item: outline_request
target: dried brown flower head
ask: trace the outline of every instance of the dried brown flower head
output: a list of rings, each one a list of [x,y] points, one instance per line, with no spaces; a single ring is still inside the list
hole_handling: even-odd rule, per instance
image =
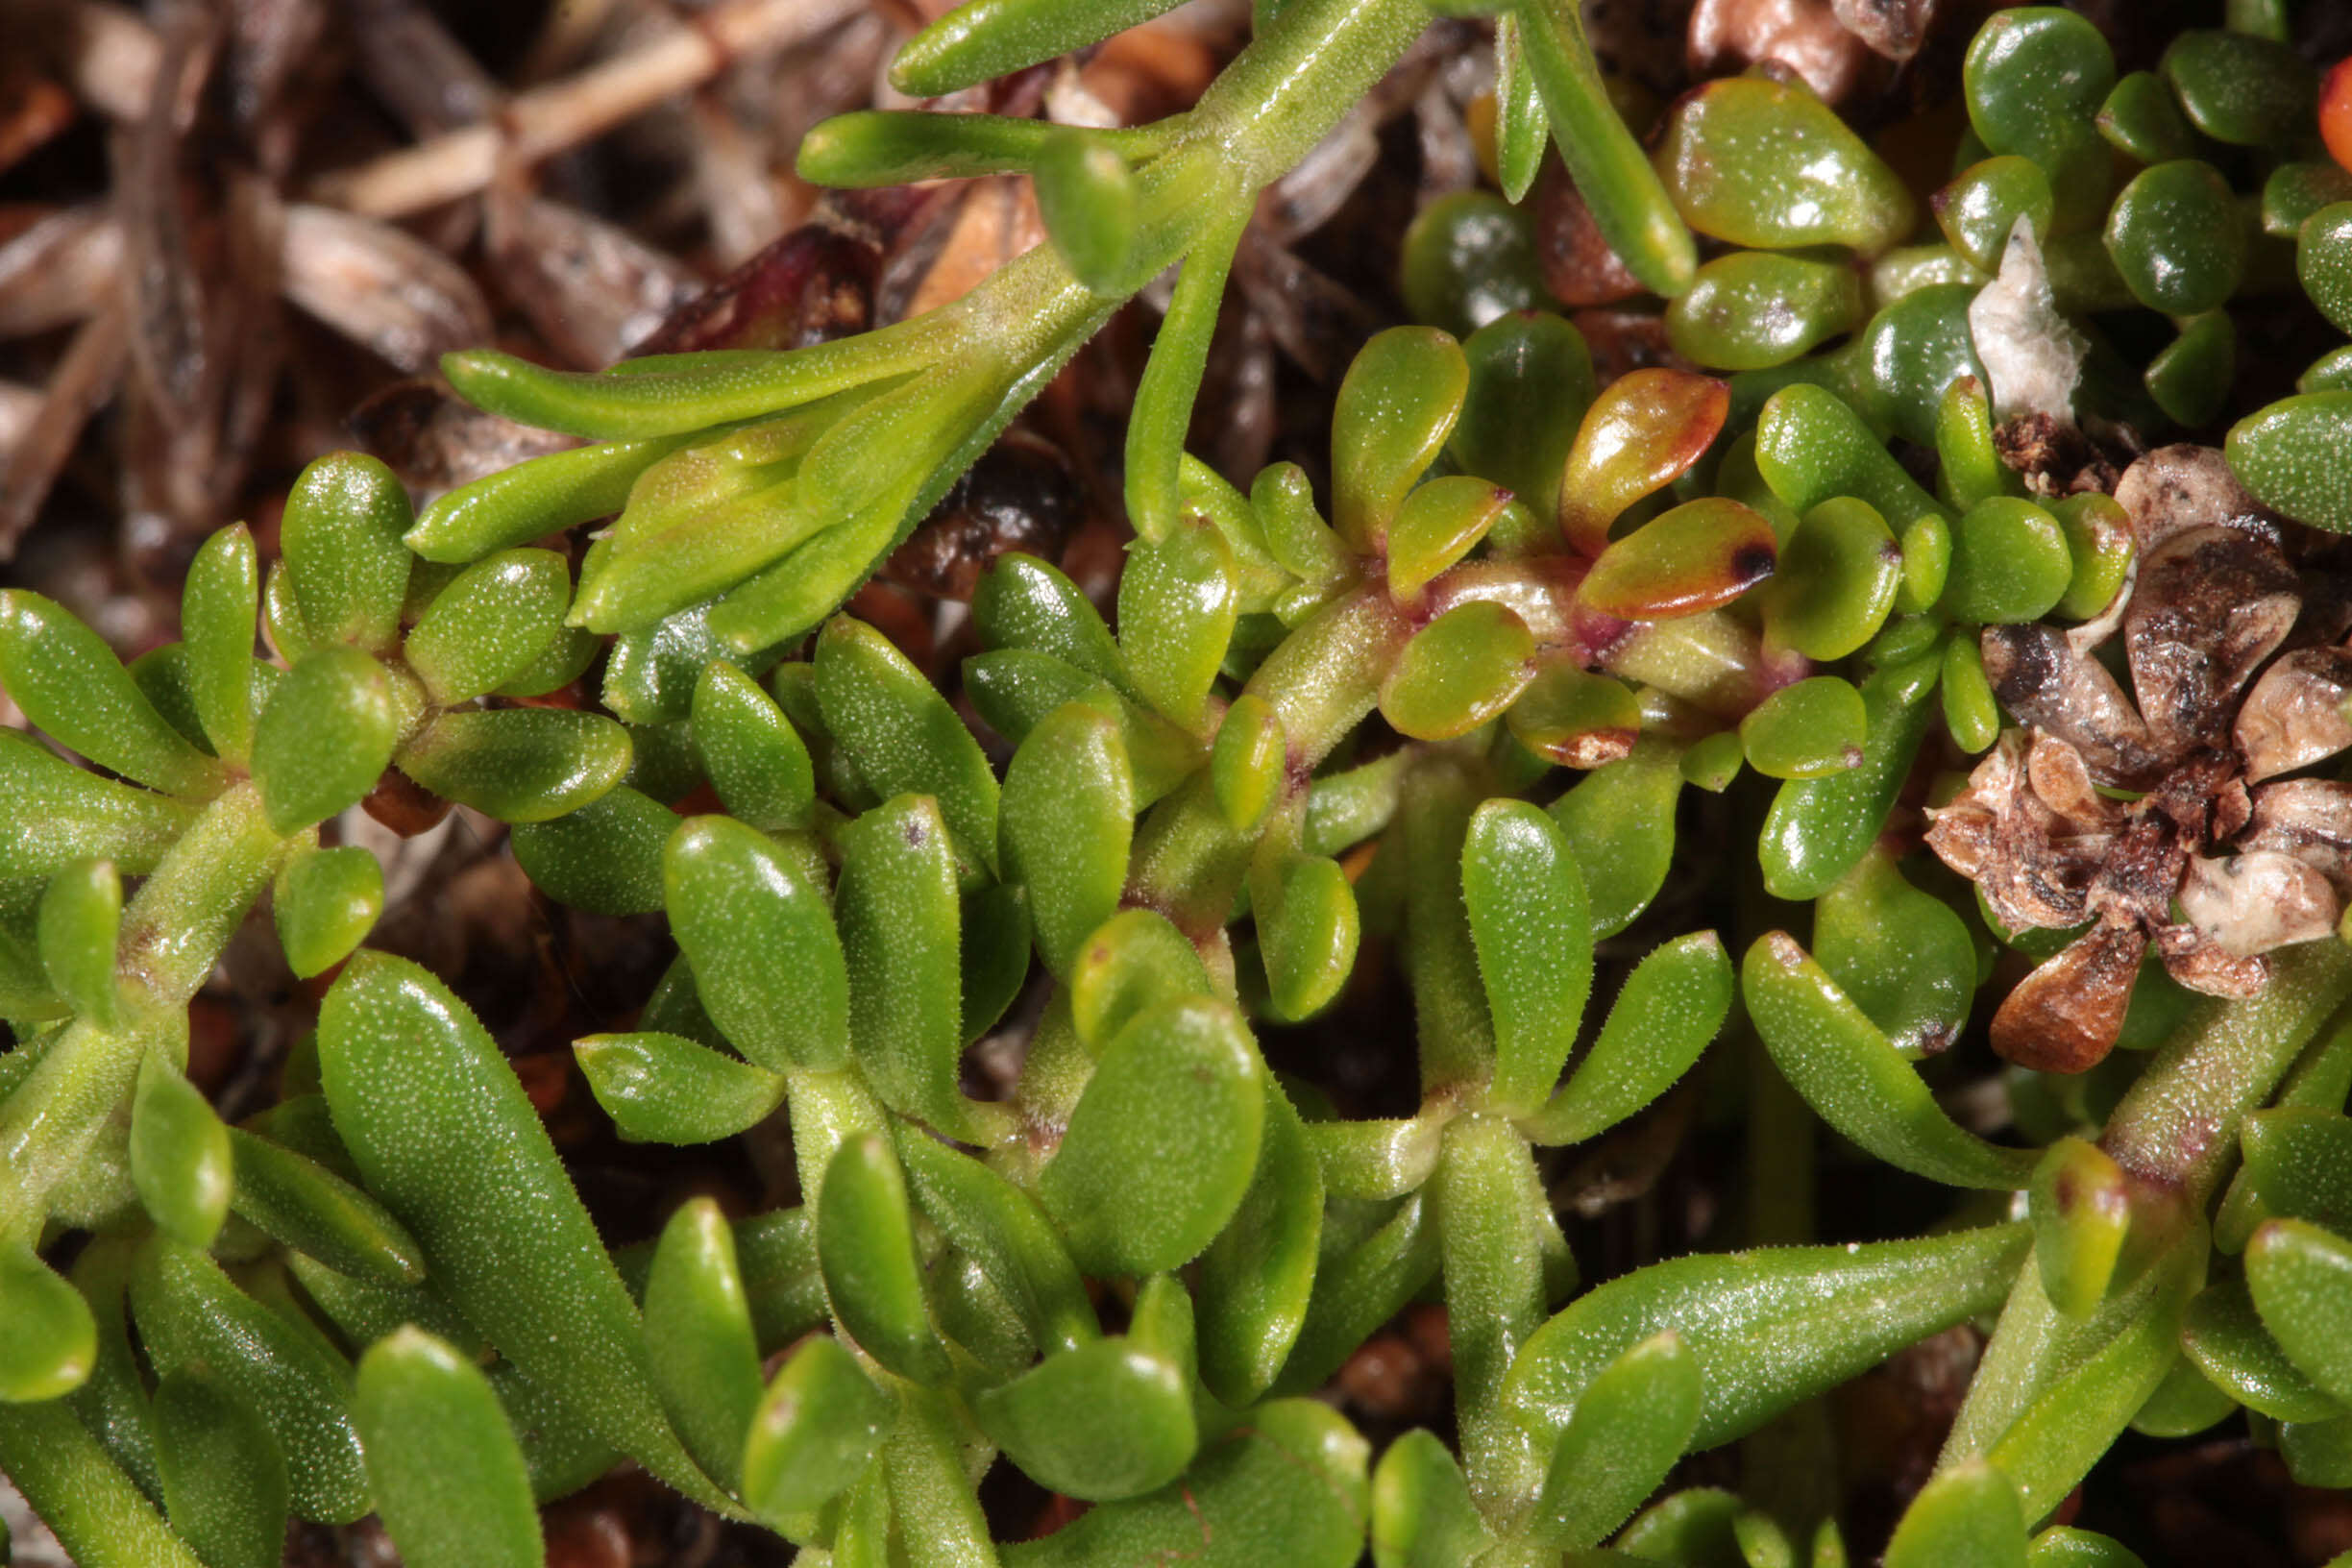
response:
[[[2082,1071],[2106,1056],[2120,1032],[2134,981],[2150,945],[2175,981],[2204,994],[2244,998],[2268,983],[2270,948],[2330,937],[2352,888],[2352,785],[2325,779],[2278,777],[2352,746],[2340,702],[2352,683],[2340,582],[2291,563],[2277,524],[2239,487],[2217,450],[2180,445],[2148,453],[2124,473],[2116,494],[2130,515],[2140,558],[2120,622],[2130,692],[2091,653],[2117,625],[2110,616],[2071,631],[2042,625],[1988,626],[1981,635],[1985,669],[2004,708],[2025,725],[2005,734],[1950,804],[1930,813],[1929,846],[1978,886],[1990,909],[2010,929],[2090,927],[2030,973],[2002,1002],[1992,1026],[1994,1048],[2010,1061],[2045,1070]]]

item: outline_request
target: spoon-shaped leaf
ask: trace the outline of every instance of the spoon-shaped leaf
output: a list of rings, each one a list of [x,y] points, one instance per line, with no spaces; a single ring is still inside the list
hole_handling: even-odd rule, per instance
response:
[[[1473,813],[1462,850],[1461,889],[1496,1041],[1496,1069],[1489,1092],[1491,1104],[1506,1112],[1531,1109],[1549,1094],[1575,1041],[1593,980],[1590,922],[1582,875],[1564,835],[1540,809],[1517,800],[1490,800]]]
[[[897,1407],[860,1368],[853,1355],[832,1337],[812,1335],[784,1364],[759,1403],[742,1458],[743,1496],[751,1508],[770,1518],[814,1510],[847,1487],[873,1458],[896,1419]]]
[[[697,756],[730,815],[766,831],[808,826],[814,799],[813,769],[807,747],[774,700],[735,664],[714,658],[697,680],[693,698],[692,734]]]
[[[1742,988],[1751,1017],[1783,1076],[1826,1120],[1880,1159],[1925,1177],[1956,1186],[2014,1190],[2029,1182],[2036,1156],[2032,1151],[2000,1148],[1960,1128],[1936,1103],[1932,1093],[1876,1027],[1791,937],[1774,931],[1752,946],[1743,964]]]
[[[470,1360],[426,1331],[407,1325],[369,1349],[359,1364],[353,1412],[366,1444],[368,1469],[384,1525],[405,1563],[417,1568],[530,1568],[544,1560],[541,1531],[525,1459],[489,1382]]]
[[[1333,415],[1333,470],[1336,478],[1334,526],[1348,548],[1360,553],[1375,552],[1409,492],[1443,448],[1463,407],[1470,373],[1460,346],[1448,334],[1433,328],[1397,327],[1375,335],[1349,364]]]
[[[32,723],[92,761],[125,776],[178,796],[207,796],[226,779],[220,764],[198,750],[157,710],[99,635],[62,606],[28,589],[0,589],[0,685]]]
[[[313,978],[349,957],[383,912],[384,889],[381,863],[363,846],[344,846],[295,852],[281,868],[273,886],[273,916],[290,969],[300,978]]]
[[[1598,1375],[1584,1390],[1553,1446],[1531,1532],[1552,1545],[1583,1546],[1598,1542],[1618,1527],[1661,1482],[1689,1441],[1701,1411],[1702,1388],[1699,1367],[1678,1335],[1668,1329],[1632,1346]]]
[[[1443,1441],[1423,1428],[1405,1433],[1387,1447],[1373,1474],[1371,1487],[1371,1548],[1375,1568],[1451,1568],[1473,1560],[1495,1541],[1479,1513],[1454,1457]]]
[[[1100,1328],[1062,1237],[1036,1199],[975,1159],[927,1138],[909,1138],[904,1148],[907,1175],[926,1215],[954,1246],[974,1259],[1041,1345],[1066,1348],[1099,1337]]]
[[[679,1144],[713,1142],[745,1131],[767,1117],[783,1101],[787,1083],[781,1074],[746,1063],[681,1037],[656,1032],[590,1036],[576,1042],[575,1051],[590,1089],[625,1139]]]
[[[402,747],[397,760],[403,772],[430,792],[507,822],[538,822],[559,817],[589,803],[619,783],[630,767],[633,749],[625,727],[600,715],[562,709],[520,708],[496,711],[468,710],[442,713]]]
[[[209,1568],[276,1568],[283,1554],[288,1489],[284,1460],[259,1414],[221,1384],[199,1370],[183,1368],[160,1379],[155,1398],[156,1457],[166,1512],[173,1529],[196,1548]]]
[[[2070,1136],[2050,1146],[2036,1166],[2029,1189],[2028,1212],[2036,1232],[2036,1257],[2046,1295],[2060,1311],[2076,1318],[2088,1317],[2101,1302],[2112,1278],[2132,1218],[2128,1184],[2119,1166],[2096,1145]]]
[[[396,641],[412,558],[402,538],[414,521],[404,487],[382,461],[357,453],[340,452],[318,459],[304,470],[289,494],[281,526],[281,543],[292,601],[308,635],[324,643],[349,643],[368,652],[388,652]]]
[[[2023,1568],[2028,1559],[2024,1518],[2016,1488],[1997,1469],[1978,1459],[1941,1472],[1928,1482],[1906,1510],[1886,1552],[1886,1568]]]
[[[731,1232],[715,1201],[706,1196],[688,1201],[671,1216],[657,1244],[644,1292],[646,1332],[652,1381],[674,1429],[706,1472],[731,1489],[737,1488],[744,1447],[762,1390],[760,1359]]]
[[[182,591],[182,625],[188,664],[189,687],[200,723],[216,756],[239,764],[250,755],[256,711],[257,601],[260,578],[255,548],[246,526],[236,523],[212,534],[192,558]]]
[[[1050,1489],[1093,1502],[1135,1496],[1173,1480],[1191,1458],[1197,1441],[1189,1392],[1180,1367],[1165,1356],[1151,1354],[1124,1337],[1103,1339],[1055,1354],[1009,1383],[974,1395],[971,1406],[982,1430],[1026,1473]]]
[[[1411,637],[1380,685],[1379,711],[1401,732],[1419,740],[1437,741],[1455,738],[1501,714],[1534,676],[1535,639],[1523,621],[1508,606],[1490,600],[1472,600],[1445,612]]]
[[[238,1215],[276,1239],[347,1276],[392,1286],[414,1286],[425,1277],[422,1249],[405,1228],[376,1201],[319,1162],[241,1128],[230,1128],[227,1135],[235,1164],[231,1208]]]
[[[116,953],[121,922],[122,894],[120,875],[110,861],[83,859],[61,870],[40,892],[36,926],[38,956],[49,986],[78,1015],[105,1026],[117,1019]]]
[[[1058,1151],[1039,1179],[1038,1197],[1063,1228],[1077,1265],[1092,1274],[1146,1274],[1176,1268],[1199,1254],[1233,1216],[1255,1170],[1264,1113],[1264,1069],[1239,1017],[1229,1005],[1204,996],[1164,1000],[1138,1016],[1113,1040],[1077,1105]]]
[[[845,1140],[826,1166],[816,1204],[818,1255],[834,1313],[845,1333],[886,1368],[918,1383],[937,1383],[946,1376],[950,1365],[926,1306],[904,1175],[887,1139],[865,1132]]]
[[[8,1335],[0,1339],[0,1402],[31,1403],[57,1399],[82,1385],[90,1375],[98,1352],[95,1320],[84,1296],[24,1246],[12,1246],[0,1252],[0,1305],[11,1327]]]
[[[1728,389],[1723,382],[1684,371],[1641,368],[1621,378],[1600,393],[1578,428],[1558,482],[1559,524],[1570,545],[1580,553],[1596,558],[1607,548],[1609,525],[1634,502],[1665,485],[1698,460],[1719,433],[1728,409]]]
[[[499,552],[466,567],[432,599],[403,644],[402,655],[439,703],[454,705],[494,690],[522,674],[560,633],[571,595],[570,570],[563,556],[542,549],[518,549]]]
[[[1198,1352],[1202,1379],[1223,1403],[1239,1409],[1253,1404],[1272,1383],[1296,1341],[1309,1306],[1324,1219],[1324,1181],[1297,1113],[1270,1076],[1257,1167],[1236,1216],[1203,1255],[1199,1272]]]
[[[700,1002],[729,1041],[751,1061],[770,1069],[835,1066],[845,1057],[848,1005],[845,962],[822,890],[766,836],[727,818],[702,816],[681,825],[663,853],[663,881],[673,932],[690,963]]]
[[[2352,1405],[2352,1242],[2317,1225],[2300,1219],[2275,1219],[2259,1228],[2245,1251],[2246,1282],[2264,1325],[2291,1360],[2322,1389],[2340,1402]]]
[[[2344,1404],[2322,1390],[2291,1361],[2261,1319],[2245,1281],[2234,1280],[2209,1286],[2192,1301],[2181,1332],[2184,1359],[2235,1402],[2276,1420],[2301,1422],[2331,1420],[2347,1414]]]
[[[998,788],[995,775],[969,731],[931,682],[875,629],[843,616],[828,623],[818,637],[814,658],[816,694],[828,728],[882,797],[908,793],[931,795],[964,853],[993,869],[997,843]]]
[[[367,795],[391,760],[398,728],[397,695],[383,667],[356,649],[331,645],[302,658],[273,689],[257,721],[252,768],[271,826],[288,834],[333,816]]]
[[[203,1093],[159,1052],[150,1051],[142,1061],[133,1103],[130,1150],[131,1177],[143,1206],[165,1232],[192,1248],[208,1247],[229,1211],[233,1178],[231,1136]]]
[[[1007,770],[1000,824],[1002,860],[1008,879],[1025,886],[1040,954],[1052,971],[1066,978],[1086,938],[1115,913],[1126,879],[1135,806],[1133,783],[1116,723],[1086,701],[1072,701],[1056,710],[1025,738]]]
[[[852,1049],[881,1099],[895,1110],[951,1130],[963,1130],[968,1111],[958,1088],[958,1062],[965,1037],[961,1019],[961,905],[946,827],[929,799],[903,796],[864,815],[838,836],[843,865],[835,894],[836,919],[850,981],[849,1027]]]
[[[1721,1029],[1736,990],[1730,963],[1715,932],[1696,932],[1661,945],[1644,958],[1628,978],[1592,1046],[1569,1079],[1538,1113],[1522,1120],[1522,1130],[1540,1143],[1573,1143],[1594,1137],[1647,1106],[1687,1071]]]
[[[1579,603],[1621,620],[1653,621],[1694,615],[1727,604],[1774,574],[1777,548],[1769,519],[1739,502],[1724,497],[1705,497],[1675,506],[1606,546],[1577,591]]]

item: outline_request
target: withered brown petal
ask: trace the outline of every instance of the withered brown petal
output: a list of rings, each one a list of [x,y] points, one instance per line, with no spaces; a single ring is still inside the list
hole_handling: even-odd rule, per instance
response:
[[[2245,999],[2259,994],[2267,985],[2271,971],[2268,959],[2261,956],[2237,957],[2226,952],[2219,943],[2188,924],[2170,924],[2157,932],[2156,948],[2169,975],[2186,989],[2226,999]]]
[[[2144,556],[2125,625],[2126,648],[2140,711],[2158,748],[2178,756],[2193,747],[2227,746],[2240,689],[2292,629],[2301,602],[2297,578],[2276,544],[2225,527],[2203,527],[2173,533]]]
[[[2008,929],[2059,928],[2079,923],[2089,913],[2086,894],[2115,843],[2108,834],[2072,834],[2025,782],[2025,733],[2010,730],[1977,767],[1964,791],[1946,807],[1930,809],[1927,845],[1949,866],[1974,881],[1997,917]]]
[[[2324,779],[2297,779],[2265,784],[2252,792],[2252,819],[2238,842],[2242,848],[2273,850],[2289,854],[2325,874],[2341,896],[2352,897],[2352,784]]]
[[[2352,690],[2352,652],[2331,648],[2309,648],[2285,653],[2262,673],[2241,706],[2233,733],[2251,783],[2313,764],[2352,745],[2352,726],[2341,711],[2342,700]]]
[[[2144,723],[2108,670],[2072,648],[2062,630],[2042,624],[1986,626],[1979,641],[1985,674],[2003,708],[2015,717],[2064,741],[2079,752],[2094,779],[2118,788],[2144,789],[2153,784],[2170,758],[2161,755]]]
[[[2072,829],[2083,832],[2114,832],[2121,826],[2125,812],[2118,802],[2097,793],[2086,760],[2076,747],[2056,735],[2032,731],[2026,756],[2026,775],[2036,796]]]
[[[2132,463],[2118,482],[2114,495],[2131,517],[2137,546],[2144,555],[2175,534],[2198,527],[2226,527],[2275,540],[2277,531],[2271,516],[2238,481],[2220,450],[2191,444],[2178,444],[2150,451]]]
[[[2005,997],[1991,1025],[1991,1040],[1997,1053],[2016,1065],[2038,1070],[2071,1073],[2087,1070],[2110,1053],[2119,1033],[2146,942],[2133,923],[2106,919],[2037,968]]]
[[[2247,958],[2281,946],[2331,937],[2340,910],[2336,894],[2321,871],[2286,853],[2267,850],[2248,850],[2226,858],[2191,856],[2177,897],[2189,921],[2233,958]]]

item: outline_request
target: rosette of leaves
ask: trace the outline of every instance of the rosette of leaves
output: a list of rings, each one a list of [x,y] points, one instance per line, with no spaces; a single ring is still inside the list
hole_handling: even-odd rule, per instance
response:
[[[575,712],[483,706],[494,694],[535,695],[573,679],[593,649],[562,625],[571,577],[561,556],[519,549],[456,574],[418,575],[399,535],[412,523],[405,496],[380,463],[346,455],[315,463],[296,483],[282,520],[283,557],[263,585],[251,537],[235,527],[208,541],[191,566],[183,606],[184,637],[124,667],[91,630],[56,603],[20,589],[0,594],[0,684],[48,736],[118,777],[80,770],[24,735],[0,737],[7,771],[6,1013],[21,1042],[0,1060],[0,1119],[11,1152],[0,1181],[1,1307],[12,1325],[0,1385],[0,1450],[19,1477],[78,1418],[97,1430],[72,1441],[71,1475],[108,1452],[167,1504],[176,1485],[125,1335],[125,1300],[153,1377],[194,1379],[182,1416],[235,1429],[225,1441],[244,1456],[257,1418],[270,1428],[278,1512],[346,1521],[370,1506],[346,1407],[350,1366],[323,1335],[285,1329],[275,1307],[305,1260],[383,1286],[414,1286],[424,1267],[405,1230],[356,1188],[315,1097],[280,1106],[252,1127],[227,1128],[185,1076],[188,1002],[265,889],[289,967],[305,978],[330,970],[361,942],[383,905],[382,873],[366,850],[320,846],[318,825],[361,799],[391,766],[441,796],[517,821],[569,812],[611,786],[629,766],[627,736],[611,719]],[[97,1230],[67,1282],[38,1259],[35,1246],[69,1230]],[[256,658],[257,627],[287,663]],[[259,1472],[191,1478],[205,1489]]]
[[[977,114],[865,111],[820,125],[800,151],[801,172],[820,184],[868,185],[1017,171],[1032,175],[1049,239],[950,306],[870,333],[803,349],[637,358],[600,375],[557,376],[487,350],[450,356],[444,370],[460,394],[513,419],[597,439],[597,445],[521,465],[441,498],[408,537],[428,559],[454,563],[618,512],[586,559],[572,622],[600,632],[645,633],[690,610],[696,630],[739,660],[801,637],[837,607],[1112,311],[1173,263],[1184,267],[1133,406],[1126,461],[1128,508],[1147,536],[1165,532],[1182,509],[1181,449],[1228,271],[1259,191],[1296,163],[1407,48],[1431,16],[1425,0],[1305,0],[1259,9],[1257,37],[1189,110],[1142,128],[1092,131]],[[1606,97],[1573,8],[1517,0],[1498,7],[1512,45],[1502,53],[1509,164],[1524,190],[1552,130],[1603,223],[1647,282],[1669,294],[1687,283],[1692,241]],[[962,8],[909,42],[894,69],[905,90],[942,93],[1099,39],[1169,8],[1073,0],[993,0]]]

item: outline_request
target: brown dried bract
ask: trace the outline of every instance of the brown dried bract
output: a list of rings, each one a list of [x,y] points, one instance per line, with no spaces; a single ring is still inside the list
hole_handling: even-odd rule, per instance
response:
[[[2297,631],[2306,593],[2272,523],[2235,482],[2217,452],[2174,446],[2139,459],[2118,486],[2142,554],[2121,625],[2133,696],[2062,631],[2044,625],[1988,626],[1980,639],[1986,673],[2004,707],[2028,726],[2005,735],[1949,805],[1930,811],[1929,847],[1978,886],[1992,911],[2010,929],[2093,926],[2032,972],[2005,998],[1991,1026],[1995,1049],[2011,1061],[2046,1070],[2079,1071],[2102,1059],[2119,1032],[2143,958],[2150,949],[2179,984],[2209,995],[2247,997],[2267,984],[2270,949],[2330,936],[2352,891],[2352,787],[2324,780],[2270,780],[2352,746],[2340,699],[2352,685],[2352,649],[2323,646],[2280,650]],[[2143,792],[2127,804],[2099,792]]]

